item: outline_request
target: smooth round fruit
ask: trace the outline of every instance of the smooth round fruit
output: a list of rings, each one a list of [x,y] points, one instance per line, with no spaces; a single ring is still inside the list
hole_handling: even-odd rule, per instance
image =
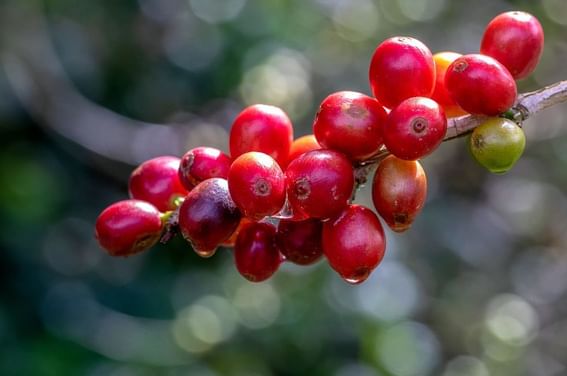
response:
[[[179,179],[178,174],[180,159],[172,156],[162,156],[145,161],[132,172],[129,181],[129,194],[131,198],[145,201],[151,203],[159,210],[163,212],[176,209],[175,200],[180,197],[184,197],[188,192]]]
[[[197,185],[186,197],[179,209],[179,228],[184,238],[190,242],[197,253],[205,258],[213,255],[218,245],[229,239],[238,226],[242,215],[229,195],[227,180],[220,178],[210,178]]]
[[[377,100],[361,93],[349,91],[341,91],[330,95],[324,99],[320,106],[313,124],[313,130],[319,144],[326,148],[341,152],[354,161],[364,160],[376,153],[383,144],[382,131],[386,117],[386,112]]]
[[[339,213],[346,205],[351,196],[354,185],[353,169],[349,160],[341,153],[330,150],[315,150],[302,155],[290,163],[286,171],[286,187],[289,202],[295,217],[309,217],[322,219],[331,217]]]
[[[387,122],[384,131],[384,141],[385,145],[390,152],[399,158],[407,160],[416,160],[429,154],[435,150],[441,143],[446,133],[447,127],[447,120],[444,112],[441,106],[431,99],[423,97],[414,97],[405,100],[401,103],[388,114]]]
[[[230,152],[233,159],[247,152],[254,151],[262,152],[269,155],[277,161],[280,166],[286,166],[291,146],[293,139],[293,129],[292,124],[289,118],[283,110],[274,106],[260,104],[256,104],[246,108],[237,116],[232,125],[230,133]]]
[[[423,208],[427,194],[427,181],[425,173],[423,169],[418,161],[408,161],[397,158],[394,156],[389,156],[381,161],[374,175],[372,189],[372,197],[375,208],[379,214],[393,231],[400,232],[406,231],[411,225],[416,217]]]
[[[469,148],[475,160],[491,172],[496,173],[503,173],[508,171],[516,162],[521,156],[524,150],[526,141],[524,132],[517,124],[510,120],[503,118],[490,118],[474,129],[469,141]]]
[[[185,153],[181,160],[178,172],[179,178],[182,184],[189,190],[204,180],[217,177],[226,179],[231,163],[230,157],[218,149],[210,147],[198,147],[192,149]]]
[[[95,227],[95,235],[101,247],[105,249],[111,256],[129,256],[151,248],[160,239],[162,228],[161,213],[152,205],[146,202],[138,200],[123,200],[115,203],[104,209],[97,219]]]
[[[252,282],[261,282],[271,277],[277,270],[282,260],[276,241],[276,230],[274,226],[268,223],[250,223],[242,228],[237,238],[234,248],[235,263],[238,271],[243,277]]]
[[[295,159],[306,152],[314,150],[318,150],[322,148],[320,144],[317,141],[316,137],[312,134],[309,134],[298,138],[292,143],[288,160],[288,164]]]
[[[376,49],[371,60],[369,72],[370,83],[373,94],[381,104],[392,109],[405,99],[417,96],[429,97],[433,92],[435,81],[435,69],[432,54],[425,44],[416,39],[409,37],[393,37],[382,42]]]
[[[464,110],[472,114],[478,114],[490,116],[494,116],[506,111],[513,105],[517,95],[516,83],[508,70],[492,57],[477,54],[459,56],[449,67],[446,74],[446,86],[451,95]]]
[[[246,216],[253,219],[258,219],[275,214],[281,210],[285,202],[285,176],[278,164],[273,158],[266,154],[259,152],[249,152],[239,156],[231,165],[228,176],[228,185],[231,197],[242,212]]]
[[[386,242],[383,229],[377,216],[369,209],[360,205],[353,204],[346,207],[339,216],[324,223],[322,237],[323,251],[331,267],[348,283],[355,284],[363,282],[378,265],[383,258],[385,250]]]
[[[532,73],[537,65],[542,54],[544,42],[544,33],[542,27],[537,18],[527,12],[513,11],[500,14],[490,21],[485,30],[481,43],[480,52],[485,55],[491,56],[497,60],[507,68],[515,79],[520,79],[525,77]]]
[[[280,220],[277,231],[277,240],[280,248],[280,252],[285,256],[286,260],[301,265],[308,265],[317,261],[321,258],[323,253],[322,246],[322,233],[323,223],[318,219],[308,219],[303,221]]]
[[[435,61],[436,78],[434,91],[431,98],[437,102],[444,110],[447,118],[463,116],[467,114],[455,101],[451,96],[446,87],[446,82],[445,77],[447,69],[451,63],[462,55],[454,52],[441,52],[433,55],[434,63]]]

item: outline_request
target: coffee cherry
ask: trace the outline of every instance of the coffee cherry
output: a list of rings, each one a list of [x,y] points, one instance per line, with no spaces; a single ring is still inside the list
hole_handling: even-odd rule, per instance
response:
[[[272,215],[280,211],[285,202],[285,176],[278,164],[273,158],[266,154],[258,152],[249,152],[239,156],[233,163],[230,168],[228,178],[228,185],[231,197],[244,215],[253,219],[260,219],[266,216]]]
[[[436,78],[434,91],[431,98],[437,102],[444,110],[447,118],[463,116],[467,114],[455,101],[451,96],[446,87],[446,82],[445,77],[447,69],[451,63],[462,55],[454,52],[441,52],[433,55],[436,71]]]
[[[363,282],[377,266],[383,258],[386,243],[383,229],[377,216],[370,210],[363,206],[353,204],[346,207],[339,216],[328,221],[323,224],[322,243],[324,253],[331,267],[348,283],[355,284]]]
[[[377,100],[360,93],[349,91],[343,91],[332,94],[324,99],[320,106],[313,124],[313,130],[319,144],[326,148],[336,150],[343,153],[354,162],[366,159],[377,152],[383,143],[382,130],[386,117],[386,112]]]
[[[266,223],[250,223],[243,227],[238,236],[235,244],[234,251],[235,263],[238,271],[243,277],[252,282],[261,282],[271,277],[277,270],[282,260],[276,241],[276,229],[272,224]]]
[[[480,114],[490,116],[494,116],[504,112],[512,106],[516,98],[517,90],[514,78],[504,66],[491,57],[478,54],[472,54],[459,57],[449,66],[446,75],[446,86],[451,95],[464,110],[472,114]]]
[[[162,230],[162,223],[160,213],[155,206],[143,201],[137,200],[123,200],[115,203],[104,209],[97,219],[95,229],[95,235],[101,247],[105,249],[111,256],[129,256],[151,248],[160,238]]]
[[[480,50],[482,54],[491,56],[497,60],[507,68],[515,79],[521,79],[533,72],[542,54],[544,42],[544,33],[542,27],[537,18],[527,12],[513,11],[500,14],[490,21],[485,30],[482,40]]]
[[[353,169],[349,160],[341,153],[329,150],[315,150],[302,155],[290,163],[286,171],[286,187],[289,201],[294,215],[300,218],[310,217],[324,219],[338,214],[346,205],[352,193],[354,185]]]
[[[241,214],[229,194],[227,180],[220,178],[212,178],[199,183],[186,197],[179,209],[179,228],[185,239],[192,243],[195,252],[204,257],[209,257],[214,254],[218,245],[225,241],[233,234],[240,222]]]
[[[423,169],[418,161],[408,161],[396,158],[395,156],[387,156],[379,165],[374,176],[372,188],[372,197],[375,208],[379,214],[393,231],[400,232],[406,231],[411,225],[417,215],[422,209],[426,199],[427,191],[427,181],[425,173]]]
[[[180,197],[184,197],[188,192],[179,179],[178,174],[180,159],[172,156],[162,156],[145,161],[132,172],[129,181],[129,193],[131,198],[146,201],[154,205],[159,210],[163,212],[176,209],[175,200]]]
[[[517,124],[510,120],[503,118],[490,118],[474,129],[469,141],[469,148],[475,160],[483,166],[493,173],[504,173],[511,169],[522,154],[525,147],[525,136],[523,131]]]
[[[323,253],[321,241],[322,241],[322,229],[323,225],[320,219],[309,219],[302,221],[280,220],[277,231],[277,240],[280,248],[280,252],[284,255],[287,260],[300,265],[308,265],[313,263],[320,259]]]
[[[416,160],[429,154],[439,146],[445,135],[447,128],[447,121],[443,109],[434,101],[428,98],[422,97],[414,97],[405,100],[401,103],[389,113],[384,131],[384,142],[388,150],[393,154],[399,158],[407,160]]]
[[[244,153],[252,151],[262,152],[269,155],[277,161],[280,166],[286,166],[293,138],[293,128],[290,120],[284,111],[277,107],[268,105],[257,104],[245,108],[235,119],[230,132],[230,149],[231,157],[234,159]]]
[[[292,143],[288,160],[288,164],[295,159],[301,155],[309,151],[321,149],[321,145],[317,142],[317,140],[313,134],[309,134],[295,139]]]
[[[181,159],[178,174],[181,182],[187,190],[191,190],[194,186],[207,179],[217,177],[226,179],[231,163],[230,157],[218,149],[210,147],[199,147],[189,150]]]
[[[423,43],[416,39],[409,37],[393,37],[382,42],[376,49],[371,60],[369,72],[370,83],[373,94],[381,104],[392,109],[405,99],[412,97],[421,96],[429,97],[433,92],[435,81],[435,68],[431,52]]]

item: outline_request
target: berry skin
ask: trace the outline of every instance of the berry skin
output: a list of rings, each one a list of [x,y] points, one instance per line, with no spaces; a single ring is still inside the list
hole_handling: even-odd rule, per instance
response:
[[[178,171],[180,163],[180,159],[172,156],[162,156],[145,161],[132,172],[129,181],[129,193],[131,198],[146,201],[154,205],[159,210],[163,212],[176,209],[174,202],[177,198],[185,196],[188,192],[181,182],[178,176]]]
[[[463,55],[453,52],[440,52],[433,55],[436,71],[436,78],[434,91],[431,98],[437,102],[444,110],[447,118],[463,116],[467,114],[455,101],[451,96],[446,87],[446,82],[445,77],[447,69],[451,63]]]
[[[189,150],[181,159],[178,174],[181,182],[187,190],[191,190],[194,186],[207,179],[216,177],[226,179],[231,163],[230,157],[218,149],[210,147],[199,147]]]
[[[141,252],[150,248],[160,239],[162,228],[161,213],[153,205],[143,201],[137,200],[124,200],[115,203],[104,209],[97,219],[95,227],[95,235],[101,247],[105,249],[111,256],[129,256]]]
[[[425,173],[418,161],[408,161],[396,158],[395,156],[388,156],[379,165],[374,176],[372,188],[372,197],[374,205],[377,211],[391,229],[396,232],[402,232],[409,229],[415,218],[419,213],[423,207],[427,196],[427,181]]]
[[[513,11],[500,14],[490,21],[485,30],[481,43],[480,52],[485,55],[491,56],[497,60],[507,68],[515,79],[520,79],[525,77],[532,73],[537,65],[542,54],[544,42],[544,33],[542,27],[537,18],[527,12]]]
[[[313,130],[318,142],[323,147],[341,152],[354,161],[364,160],[376,153],[382,145],[382,130],[386,117],[386,112],[377,100],[360,93],[349,91],[341,91],[330,95],[324,99],[320,106],[313,124]]]
[[[324,223],[323,227],[322,242],[324,253],[331,267],[348,283],[355,284],[363,282],[378,265],[383,258],[386,244],[384,232],[379,220],[371,210],[361,205],[352,204],[346,207],[339,216]]]
[[[252,282],[261,282],[271,277],[277,270],[281,264],[282,258],[277,246],[276,237],[276,229],[272,224],[266,223],[249,223],[241,229],[235,244],[234,251],[235,263],[238,271],[243,277]]]
[[[286,171],[286,186],[289,202],[295,217],[304,219],[308,217],[324,219],[329,218],[339,213],[346,205],[352,193],[354,185],[353,169],[349,160],[341,153],[330,150],[315,150],[302,155],[290,163]]]
[[[191,243],[196,253],[203,257],[209,257],[213,255],[220,244],[229,239],[238,226],[242,215],[229,195],[227,180],[220,178],[210,178],[197,185],[186,197],[179,209],[179,227],[183,237]]]
[[[384,131],[384,142],[388,150],[393,154],[399,158],[407,160],[416,160],[429,154],[435,150],[441,143],[445,135],[447,128],[447,121],[444,111],[436,102],[431,99],[423,97],[414,97],[405,100],[401,103],[389,113]]]
[[[410,37],[393,37],[382,42],[376,49],[371,60],[369,72],[370,83],[373,94],[381,104],[392,109],[405,99],[417,96],[429,97],[433,92],[435,81],[435,69],[432,55],[428,47],[418,40]]]
[[[288,160],[288,164],[295,159],[301,155],[309,151],[321,149],[321,145],[317,141],[316,137],[312,134],[308,134],[297,139],[292,143]]]
[[[472,114],[495,116],[508,110],[513,104],[517,95],[516,83],[508,70],[501,64],[491,57],[478,54],[472,54],[459,57],[448,67],[446,75],[446,86],[451,95],[464,110]]]
[[[469,141],[469,149],[475,160],[483,166],[493,173],[504,173],[511,169],[516,162],[521,156],[524,150],[526,142],[524,132],[517,124],[510,120],[502,118],[490,118],[474,129]]]
[[[266,216],[273,215],[280,211],[285,202],[285,176],[278,164],[273,158],[266,154],[258,152],[249,152],[239,156],[232,164],[229,171],[228,180],[228,185],[231,197],[242,212],[246,216],[253,219],[260,219]]]
[[[277,107],[268,105],[257,104],[245,108],[235,119],[230,132],[230,153],[232,158],[235,159],[242,154],[252,151],[262,152],[269,155],[277,161],[280,166],[286,166],[291,146],[293,139],[293,129],[291,121],[284,111]]]
[[[280,247],[280,251],[288,261],[301,265],[308,265],[317,261],[321,258],[323,253],[322,246],[322,231],[323,223],[317,219],[309,219],[302,221],[280,220],[277,231],[277,240]]]

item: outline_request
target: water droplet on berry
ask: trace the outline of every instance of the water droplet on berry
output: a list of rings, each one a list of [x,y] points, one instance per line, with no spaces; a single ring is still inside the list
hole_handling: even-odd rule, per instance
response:
[[[209,258],[213,256],[216,252],[216,248],[212,250],[201,250],[197,248],[194,248],[195,253],[201,257],[204,258]]]

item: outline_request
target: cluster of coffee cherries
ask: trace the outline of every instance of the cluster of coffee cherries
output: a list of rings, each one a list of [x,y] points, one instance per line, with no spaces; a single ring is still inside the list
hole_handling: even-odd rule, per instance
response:
[[[522,152],[525,141],[522,130],[516,123],[500,116],[514,104],[517,94],[515,79],[523,78],[535,69],[543,46],[543,33],[539,22],[531,15],[521,12],[509,12],[497,16],[486,28],[479,54],[462,55],[451,52],[433,54],[422,42],[410,37],[393,37],[380,44],[372,56],[369,73],[372,96],[350,91],[335,92],[322,101],[313,123],[313,133],[294,140],[292,123],[284,111],[277,107],[259,104],[245,108],[235,119],[230,131],[230,156],[212,147],[196,147],[181,157],[161,156],[144,162],[132,172],[129,182],[130,199],[115,203],[104,210],[97,219],[96,236],[101,246],[114,256],[128,256],[146,250],[172,231],[180,233],[201,257],[211,257],[219,246],[234,247],[235,268],[247,279],[256,282],[266,280],[275,273],[283,260],[306,266],[324,257],[332,268],[348,283],[360,283],[366,279],[383,259],[386,243],[383,227],[374,211],[352,202],[357,187],[362,181],[360,173],[377,164],[372,181],[372,197],[375,210],[392,231],[402,232],[408,229],[424,205],[427,192],[426,175],[418,160],[433,152],[445,138],[448,118],[468,114],[486,115],[488,120],[474,131],[470,144],[474,157],[492,171],[503,172],[512,166]]]

